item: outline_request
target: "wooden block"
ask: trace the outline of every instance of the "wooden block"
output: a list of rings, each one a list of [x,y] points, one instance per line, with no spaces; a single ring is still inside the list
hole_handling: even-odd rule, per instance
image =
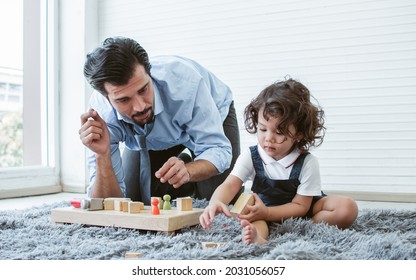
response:
[[[172,210],[160,210],[160,215],[151,215],[151,206],[144,206],[145,209],[134,215],[127,213],[113,210],[91,211],[70,206],[68,207],[51,209],[51,218],[54,223],[71,223],[88,225],[118,227],[145,230],[171,232],[190,226],[199,225],[199,216],[203,213],[204,209],[194,207],[192,211],[180,211],[173,207]]]
[[[225,244],[224,242],[203,242],[201,244],[203,249],[204,248],[215,248],[221,246]]]
[[[103,202],[104,199],[102,198],[91,198],[90,206],[89,210],[102,210],[104,209]]]
[[[140,202],[140,210],[144,210],[145,208],[145,206],[143,202]]]
[[[122,211],[122,202],[121,204],[122,200],[121,199],[118,199],[114,200],[114,211]]]
[[[254,203],[254,199],[253,194],[243,192],[239,197],[235,203],[230,211],[233,215],[243,214],[245,209],[246,205],[253,205]]]
[[[193,209],[192,202],[192,198],[188,197],[183,197],[181,198],[177,198],[176,201],[176,206],[178,210],[183,211],[191,211]]]
[[[109,198],[105,198],[103,203],[104,205],[104,210],[114,210],[114,204],[115,200],[119,200],[122,198],[111,197]]]
[[[129,212],[129,203],[132,201],[122,201],[121,204],[121,210],[124,212]]]
[[[128,259],[132,259],[139,258],[143,256],[141,253],[135,252],[126,252],[125,254],[125,258]]]
[[[85,209],[92,211],[97,210],[102,210],[104,209],[103,202],[104,199],[102,198],[85,198],[81,200],[81,203],[80,208]]]
[[[129,198],[119,198],[114,200],[114,210],[117,211],[123,211],[123,201],[131,201],[131,199]]]
[[[140,213],[141,210],[144,209],[144,203],[140,202],[129,201],[128,204],[128,211],[126,211],[132,214],[135,213]]]

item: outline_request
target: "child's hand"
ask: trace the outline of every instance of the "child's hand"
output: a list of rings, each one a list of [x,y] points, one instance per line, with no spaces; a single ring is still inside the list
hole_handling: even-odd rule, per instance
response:
[[[228,209],[226,204],[225,204],[221,202],[213,202],[211,201],[208,206],[204,209],[204,211],[200,216],[199,218],[201,226],[205,229],[210,229],[211,222],[215,219],[214,218],[217,214],[222,212],[225,215],[230,218],[231,214]]]
[[[256,193],[253,193],[254,201],[254,205],[246,205],[245,210],[246,210],[246,214],[239,214],[237,218],[247,220],[250,222],[258,220],[267,220],[269,209],[268,207],[264,205],[264,204],[260,198]]]

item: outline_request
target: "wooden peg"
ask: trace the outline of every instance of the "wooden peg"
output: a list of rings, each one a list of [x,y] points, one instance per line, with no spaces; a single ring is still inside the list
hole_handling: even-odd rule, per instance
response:
[[[151,213],[154,215],[158,215],[160,214],[159,203],[159,199],[157,198],[152,198],[151,203],[152,204],[151,207]]]
[[[165,194],[163,197],[164,202],[163,203],[163,210],[171,210],[171,202],[170,204],[171,196],[169,194]]]

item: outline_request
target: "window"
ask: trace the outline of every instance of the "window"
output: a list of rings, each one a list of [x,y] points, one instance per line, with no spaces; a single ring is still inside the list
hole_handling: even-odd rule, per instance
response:
[[[3,137],[0,137],[0,198],[36,194],[59,191],[58,182],[58,171],[55,147],[56,132],[54,123],[55,109],[54,71],[55,29],[54,20],[56,15],[54,1],[42,0],[2,0],[0,4],[0,23],[3,28],[0,31],[0,37],[7,38],[8,44],[3,44],[0,56],[0,133]]]

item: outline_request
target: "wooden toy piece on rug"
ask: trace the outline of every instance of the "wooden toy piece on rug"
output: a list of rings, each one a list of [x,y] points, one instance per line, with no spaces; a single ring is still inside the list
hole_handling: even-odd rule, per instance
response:
[[[169,194],[165,194],[163,197],[164,202],[163,203],[163,210],[171,210],[171,202],[170,204],[171,196]]]
[[[125,259],[135,259],[139,258],[143,256],[144,255],[138,252],[126,252],[125,255]]]
[[[225,244],[224,242],[202,242],[201,244],[202,248],[215,248],[221,246]]]
[[[239,197],[233,206],[230,211],[233,216],[236,216],[240,214],[244,214],[246,205],[253,205],[254,203],[254,198],[253,194],[249,193],[243,192]]]
[[[152,215],[159,215],[160,213],[159,205],[159,201],[158,198],[154,197],[153,199],[152,197],[151,204],[151,211]]]
[[[193,208],[192,202],[192,198],[190,197],[181,197],[176,199],[176,206],[177,210],[184,211],[191,211]]]

